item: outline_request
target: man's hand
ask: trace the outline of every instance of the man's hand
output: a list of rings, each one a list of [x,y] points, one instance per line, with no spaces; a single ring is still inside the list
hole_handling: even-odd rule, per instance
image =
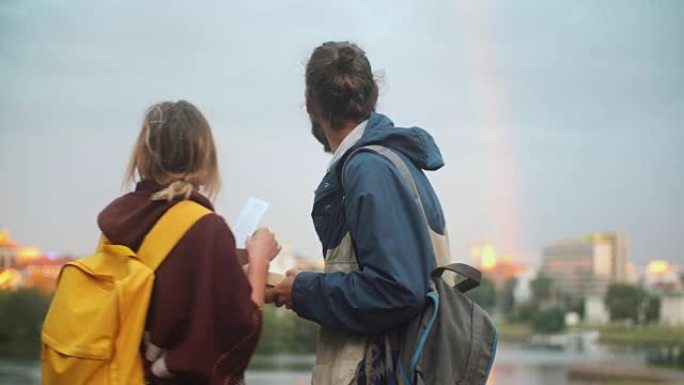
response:
[[[286,272],[286,278],[277,285],[276,285],[274,289],[276,300],[275,302],[277,307],[284,306],[288,309],[292,309],[292,287],[297,274],[301,271],[294,269]]]
[[[275,288],[271,287],[267,287],[265,291],[265,304],[275,303],[277,299],[276,293],[275,292]]]

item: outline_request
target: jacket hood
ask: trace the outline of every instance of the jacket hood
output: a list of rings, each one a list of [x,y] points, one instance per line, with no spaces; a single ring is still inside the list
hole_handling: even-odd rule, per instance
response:
[[[432,136],[425,130],[419,127],[412,127],[408,128],[396,127],[392,121],[384,115],[377,113],[372,113],[369,119],[363,136],[358,143],[354,145],[353,149],[369,145],[380,145],[388,147],[396,151],[400,152],[408,158],[418,167],[425,170],[436,170],[444,166],[444,162],[441,153]]]
[[[137,184],[135,191],[118,198],[112,202],[99,214],[97,222],[102,233],[111,243],[127,246],[136,251],[146,234],[171,206],[177,202],[151,200],[152,195],[164,187],[150,181],[142,181]],[[196,192],[191,195],[190,199],[214,211],[211,202],[205,197]]]

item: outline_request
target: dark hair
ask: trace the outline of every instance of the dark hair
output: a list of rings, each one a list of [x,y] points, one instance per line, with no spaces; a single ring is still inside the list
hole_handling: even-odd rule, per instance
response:
[[[374,78],[370,63],[362,49],[350,42],[327,42],[314,49],[306,68],[307,107],[309,114],[319,120],[324,122],[334,129],[338,129],[350,122],[359,122],[367,119],[375,109],[378,96],[378,87]]]

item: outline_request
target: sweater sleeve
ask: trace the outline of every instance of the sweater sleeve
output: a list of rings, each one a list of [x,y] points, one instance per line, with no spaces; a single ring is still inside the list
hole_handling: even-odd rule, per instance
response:
[[[231,384],[240,382],[258,340],[261,328],[261,312],[251,300],[251,287],[244,272],[237,259],[234,237],[224,220],[218,215],[210,214],[199,221],[192,227],[156,272],[155,288],[147,325],[153,344],[165,350],[165,365],[172,375],[197,379],[204,383],[217,384]]]
[[[428,284],[428,258],[433,258],[429,236],[420,212],[398,172],[389,161],[379,155],[371,153],[358,153],[347,164],[345,178],[345,212],[350,231],[356,247],[359,270],[351,273],[299,273],[293,287],[294,308],[300,316],[313,320],[323,325],[345,329],[359,334],[376,334],[406,321],[422,309]]]

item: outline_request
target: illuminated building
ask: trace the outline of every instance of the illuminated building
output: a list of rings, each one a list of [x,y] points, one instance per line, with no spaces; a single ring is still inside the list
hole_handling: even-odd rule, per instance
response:
[[[0,274],[0,290],[15,290],[21,287],[22,282],[23,278],[21,274],[18,270],[14,269],[4,269]]]
[[[662,292],[674,292],[682,289],[682,285],[679,272],[679,267],[665,260],[651,260],[648,264],[644,273],[644,285],[650,289]]]
[[[611,282],[627,282],[626,246],[624,236],[616,233],[595,233],[580,239],[559,241],[554,244],[543,249],[543,258],[540,273],[553,281],[555,289],[566,298],[572,298],[590,293],[603,293]]]
[[[493,282],[496,288],[501,288],[508,279],[520,276],[529,270],[526,266],[516,263],[511,255],[505,255],[498,256],[492,244],[488,242],[475,243],[471,248],[471,263],[481,270],[485,278]]]
[[[16,243],[11,239],[9,231],[5,229],[6,230],[0,230],[0,272],[6,269],[14,268],[16,264],[18,257],[18,247]]]
[[[49,293],[53,292],[56,286],[58,277],[63,265],[71,261],[72,257],[64,256],[55,258],[51,258],[46,256],[41,257],[33,260],[27,261],[22,265],[20,267],[24,273],[25,277],[22,286],[34,288],[43,292]]]
[[[18,258],[18,245],[11,239],[9,231],[5,229],[6,230],[0,230],[0,290],[13,290],[19,285],[22,279],[21,273],[16,269]]]
[[[29,287],[45,292],[53,292],[60,272],[63,265],[73,259],[71,257],[59,257],[49,254],[45,254],[37,247],[27,246],[20,246],[15,242],[11,240],[7,230],[0,231],[0,290],[16,290],[23,287]]]

